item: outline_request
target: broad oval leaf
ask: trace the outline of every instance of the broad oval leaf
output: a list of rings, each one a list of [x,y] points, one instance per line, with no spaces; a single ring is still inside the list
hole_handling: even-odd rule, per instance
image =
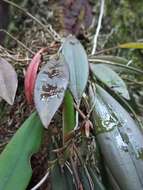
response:
[[[143,43],[139,42],[128,42],[130,43],[126,43],[118,45],[119,48],[126,48],[139,49],[143,49]]]
[[[73,36],[69,35],[71,36],[68,36],[63,44],[62,51],[63,54],[68,65],[69,69],[70,76],[70,80],[69,87],[77,103],[78,104],[79,104],[83,93],[87,83],[89,72],[89,68],[87,56],[85,51],[83,47],[79,41]]]
[[[42,60],[42,52],[43,52],[46,50],[43,48],[39,50],[35,55],[29,64],[29,65],[26,72],[25,77],[24,86],[25,84],[25,93],[27,100],[29,104],[33,102],[33,96],[35,84],[36,79],[39,66]]]
[[[47,128],[52,118],[57,110],[61,104],[63,100],[64,96],[69,80],[69,74],[67,66],[62,58],[59,60],[52,60],[47,63],[41,70],[38,75],[37,78],[35,86],[34,95],[34,99],[36,107],[42,122],[45,127],[46,128]]]
[[[101,81],[114,91],[120,94],[125,98],[129,100],[130,99],[128,91],[125,83],[124,82],[117,73],[107,66],[99,64],[90,64],[91,69],[95,76]]]
[[[94,102],[95,106],[93,113],[93,119],[95,123],[96,127],[95,129],[97,133],[97,139],[99,143],[101,150],[105,160],[105,162],[115,180],[121,189],[131,190],[132,189],[143,189],[143,181],[142,183],[143,175],[143,136],[142,132],[139,128],[134,121],[122,106],[104,90],[100,87],[96,85],[96,92],[90,85],[90,96],[91,106]],[[113,161],[114,158],[114,163]]]
[[[17,75],[14,69],[5,59],[1,58],[0,59],[0,97],[1,97],[7,102],[11,105],[14,103],[14,100],[18,84]]]
[[[0,189],[3,190],[25,190],[29,182],[32,175],[32,170],[30,164],[30,158],[33,153],[37,152],[41,144],[43,135],[43,127],[39,117],[36,113],[33,113],[24,123],[16,133],[12,139],[1,154],[0,157]]]

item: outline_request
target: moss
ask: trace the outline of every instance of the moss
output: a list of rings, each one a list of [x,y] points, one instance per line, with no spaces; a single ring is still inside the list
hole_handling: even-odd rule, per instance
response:
[[[142,15],[143,11],[143,5],[142,1],[132,0],[125,0],[115,1],[109,0],[107,1],[106,2],[106,8],[105,19],[108,19],[108,22],[105,22],[104,27],[104,31],[109,32],[113,29],[116,31],[113,34],[110,38],[106,47],[111,47],[116,45],[120,43],[137,41],[141,39],[142,39],[142,34],[143,34],[142,30],[143,26],[143,19]],[[123,56],[130,60],[131,58],[135,64],[136,62],[136,65],[142,65],[143,51],[141,50],[119,50],[116,52],[119,56]]]

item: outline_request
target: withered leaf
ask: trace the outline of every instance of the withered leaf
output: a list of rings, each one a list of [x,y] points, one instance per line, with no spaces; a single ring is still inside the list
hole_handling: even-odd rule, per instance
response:
[[[88,0],[61,0],[60,3],[60,4],[62,8],[62,22],[64,29],[70,33],[77,35],[79,34],[82,24],[85,28],[87,28],[91,25],[92,21],[92,13],[90,5]]]
[[[17,88],[18,84],[17,75],[14,69],[5,59],[1,58],[0,59],[0,97],[2,98],[11,105],[13,104]]]
[[[35,86],[34,95],[34,101],[38,112],[42,122],[45,127],[46,128],[47,128],[52,118],[59,107],[63,100],[66,89],[68,84],[69,78],[69,74],[67,66],[62,58],[59,60],[52,60],[47,63],[42,69],[38,75],[37,78]]]
[[[39,68],[40,63],[41,65],[42,59],[42,53],[46,50],[43,48],[39,50],[34,56],[28,66],[25,76],[24,86],[25,88],[25,95],[27,100],[29,104],[33,102],[33,96],[35,84],[36,79],[38,70]]]

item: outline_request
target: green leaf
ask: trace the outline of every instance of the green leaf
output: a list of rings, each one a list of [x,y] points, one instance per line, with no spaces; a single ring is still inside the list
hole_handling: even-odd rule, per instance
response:
[[[53,190],[71,190],[75,189],[75,186],[73,181],[73,177],[72,175],[66,166],[62,167],[59,166],[61,165],[56,164],[52,170],[51,173],[52,189]]]
[[[99,64],[91,64],[91,69],[95,76],[102,82],[114,91],[120,94],[125,98],[129,100],[130,99],[128,91],[125,83],[124,82],[116,72],[111,69],[107,66]]]
[[[84,190],[87,190],[95,188],[94,187],[94,185],[88,172],[88,176],[86,172],[85,173],[85,168],[82,166],[78,166],[78,171],[80,180]],[[89,180],[90,178],[90,182]]]
[[[96,168],[95,167],[90,165],[88,168],[89,173],[92,179],[94,186],[96,190],[105,190],[104,186],[101,182],[101,181],[96,173],[97,173]]]
[[[108,55],[105,55],[101,56],[94,56],[88,59],[90,60],[91,59],[92,60],[93,59],[97,62],[107,63],[118,64],[122,64],[126,65],[128,62],[128,60],[122,57]]]
[[[132,74],[143,74],[143,71],[135,67],[127,66],[128,61],[125,58],[125,61],[123,57],[123,59],[119,57],[112,58],[112,56],[109,56],[109,59],[108,56],[95,56],[97,57],[89,58],[89,62],[94,63],[96,63],[101,64],[106,66],[106,65],[115,71],[120,72],[125,72],[129,73],[130,72]]]
[[[48,126],[55,113],[61,104],[63,100],[65,92],[66,91],[69,80],[69,74],[67,66],[64,61],[65,60],[61,58],[60,60],[52,60],[50,61],[43,67],[38,75],[35,86],[34,95],[34,100],[36,107],[37,110],[41,120],[45,128],[48,128]]]
[[[64,134],[68,134],[70,131],[74,129],[75,125],[75,117],[74,104],[73,106],[74,102],[73,99],[69,91],[66,91],[64,99],[63,110],[63,120]]]
[[[109,186],[110,184],[110,189],[115,190],[113,189],[117,190],[120,190],[120,188],[115,179],[113,175],[112,177],[112,173],[111,173],[109,168],[106,166],[105,165],[107,176],[108,174],[108,178],[110,182]]]
[[[63,44],[62,50],[62,54],[63,54],[68,65],[70,74],[70,80],[69,87],[74,97],[77,104],[79,104],[83,93],[85,89],[87,83],[89,72],[89,68],[87,56],[85,51],[83,47],[79,41],[73,36],[69,35],[71,36],[68,36]]]
[[[142,189],[143,187],[142,178],[143,180],[143,134],[141,130],[123,107],[111,96],[104,90],[100,87],[96,85],[96,90],[94,84],[92,89],[91,85],[89,89],[90,98],[91,106],[94,102],[95,106],[92,115],[95,126],[95,128],[97,135],[97,140],[99,144],[106,164],[115,180],[121,189],[127,189],[125,190],[136,189]]]
[[[127,43],[118,45],[119,48],[126,48],[139,49],[143,49],[143,43],[133,42],[129,42],[131,43]]]
[[[29,182],[32,175],[32,170],[30,164],[30,158],[32,154],[37,152],[41,144],[43,135],[43,127],[41,122],[37,114],[33,113],[24,123],[16,133],[12,139],[1,154],[0,157],[0,190],[25,190]]]

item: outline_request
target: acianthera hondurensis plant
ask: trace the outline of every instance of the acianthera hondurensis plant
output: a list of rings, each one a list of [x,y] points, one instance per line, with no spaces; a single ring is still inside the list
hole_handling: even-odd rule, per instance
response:
[[[28,103],[34,107],[33,113],[29,116],[16,133],[0,155],[0,190],[26,190],[32,175],[32,171],[30,163],[30,157],[40,149],[45,131],[49,132],[48,155],[48,159],[47,172],[36,186],[30,190],[39,189],[41,184],[49,177],[52,190],[116,190],[143,190],[143,139],[142,124],[134,110],[130,104],[130,94],[127,86],[122,77],[122,74],[135,77],[143,74],[140,69],[127,65],[129,61],[121,57],[109,55],[104,55],[104,49],[102,54],[88,53],[78,38],[78,34],[80,29],[81,18],[77,17],[73,14],[72,23],[69,19],[68,5],[62,0],[61,4],[64,8],[64,23],[66,34],[63,38],[57,33],[58,51],[50,59],[45,61],[44,57],[48,55],[49,47],[44,47],[35,54],[30,62],[26,71],[24,85],[25,95]],[[11,65],[4,58],[0,58],[0,97],[7,101],[11,105],[13,104],[16,91],[18,84],[16,73]],[[91,9],[87,0],[75,0],[70,9],[70,13],[76,13],[80,10],[74,5],[78,2],[80,6],[84,11],[84,15],[82,18],[82,24],[86,27],[90,26],[92,18]],[[120,44],[115,48],[134,48],[139,49],[143,48],[143,43],[130,43]],[[56,122],[57,113],[58,115],[58,122]],[[55,125],[51,125],[51,120]]]

